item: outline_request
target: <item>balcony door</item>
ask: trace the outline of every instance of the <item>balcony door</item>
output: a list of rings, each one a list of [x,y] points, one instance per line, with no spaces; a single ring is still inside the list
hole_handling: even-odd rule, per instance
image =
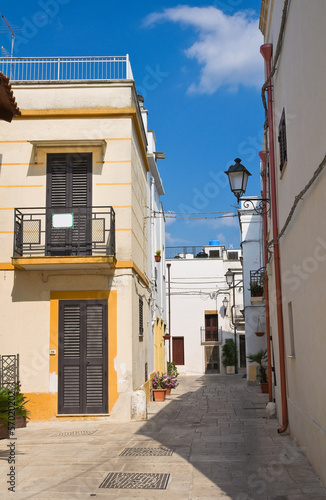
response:
[[[47,213],[46,236],[46,254],[55,256],[76,255],[91,255],[92,248],[91,235],[92,179],[92,153],[69,153],[47,154]]]
[[[108,304],[106,300],[59,300],[59,376],[58,399],[58,413],[63,414],[95,414],[108,412]]]

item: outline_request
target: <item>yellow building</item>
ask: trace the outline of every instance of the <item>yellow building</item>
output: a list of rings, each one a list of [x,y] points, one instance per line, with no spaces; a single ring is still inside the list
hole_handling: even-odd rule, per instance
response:
[[[153,360],[165,357],[163,340],[153,338],[164,331],[165,319],[163,310],[152,322],[153,295],[150,271],[155,256],[149,253],[153,236],[149,227],[148,199],[151,181],[157,187],[158,175],[155,150],[148,146],[148,134],[143,107],[139,102],[128,57],[116,58],[13,60],[12,81],[21,116],[2,126],[0,188],[1,195],[0,222],[1,317],[0,354],[19,354],[22,390],[30,401],[31,418],[43,420],[61,416],[106,415],[114,413],[121,418],[129,418],[131,393],[138,388],[148,389],[150,376],[157,368]],[[161,222],[156,232],[165,230]],[[162,186],[156,196],[164,193]]]

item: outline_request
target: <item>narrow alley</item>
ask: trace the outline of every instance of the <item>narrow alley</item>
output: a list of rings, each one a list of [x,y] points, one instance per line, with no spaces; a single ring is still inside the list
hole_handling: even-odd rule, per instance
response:
[[[162,403],[149,403],[147,422],[116,423],[109,418],[86,421],[59,421],[40,423],[29,423],[26,429],[17,429],[15,445],[16,455],[16,485],[15,494],[7,490],[9,440],[0,441],[1,475],[0,489],[1,498],[57,500],[87,499],[91,498],[146,499],[210,500],[214,499],[251,500],[326,500],[326,491],[305,457],[304,453],[288,434],[282,435],[277,433],[278,420],[265,418],[266,394],[261,394],[258,386],[248,386],[241,374],[235,376],[214,375],[181,378],[179,387]]]

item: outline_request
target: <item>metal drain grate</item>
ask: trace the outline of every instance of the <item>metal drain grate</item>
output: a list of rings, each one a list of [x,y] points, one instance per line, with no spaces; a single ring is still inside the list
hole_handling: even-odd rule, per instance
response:
[[[120,455],[121,456],[170,456],[173,454],[173,450],[167,448],[161,447],[159,448],[125,448]]]
[[[154,473],[133,473],[111,472],[107,476],[100,485],[99,488],[124,489],[166,489],[170,476],[170,474]]]
[[[72,437],[76,436],[91,435],[98,431],[94,430],[92,431],[86,430],[82,430],[80,431],[63,431],[52,435],[52,437],[68,437],[72,436]]]

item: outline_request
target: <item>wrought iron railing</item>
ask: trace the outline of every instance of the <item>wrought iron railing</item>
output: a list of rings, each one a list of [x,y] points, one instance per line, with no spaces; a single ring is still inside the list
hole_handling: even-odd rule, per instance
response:
[[[237,305],[236,305],[232,307],[232,317],[233,323],[237,324],[241,324],[245,322],[244,314],[244,310],[243,306]]]
[[[14,247],[13,253],[14,257],[40,256],[103,255],[115,256],[115,213],[113,207],[67,207],[63,208],[53,207],[46,208],[15,208]]]
[[[0,356],[0,387],[10,388],[14,389],[17,384],[19,380],[19,354],[15,355],[4,355]]]
[[[262,297],[264,292],[264,282],[266,274],[265,269],[264,267],[254,271],[250,271],[250,286],[251,296],[254,297]]]
[[[214,331],[207,331],[205,327],[201,327],[200,330],[201,344],[216,342],[220,341],[219,340],[218,335],[218,329],[217,329]]]
[[[39,57],[31,58],[27,57],[13,58],[8,57],[4,58],[0,58],[0,71],[4,74],[9,77],[12,83],[27,81],[46,81],[50,82],[91,80],[93,81],[110,80],[133,79],[132,72],[128,53],[126,56],[86,57]]]
[[[177,259],[198,258],[217,258],[222,257],[222,253],[220,249],[213,249],[203,248],[203,246],[177,246],[173,247],[166,247],[165,251],[166,253],[166,259]]]

